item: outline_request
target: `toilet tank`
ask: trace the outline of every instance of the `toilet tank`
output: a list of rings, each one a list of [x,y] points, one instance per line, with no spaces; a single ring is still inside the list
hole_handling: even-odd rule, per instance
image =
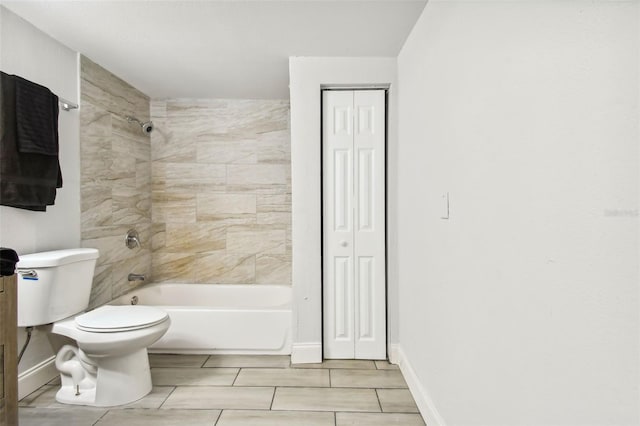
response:
[[[99,256],[98,250],[91,248],[77,248],[21,255],[15,271],[18,275],[18,327],[33,326],[50,323],[66,318],[83,311],[88,307],[96,261]]]

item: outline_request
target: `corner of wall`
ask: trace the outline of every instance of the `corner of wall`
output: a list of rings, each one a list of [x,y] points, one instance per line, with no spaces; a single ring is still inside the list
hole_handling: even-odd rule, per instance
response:
[[[432,426],[446,426],[446,423],[439,413],[429,393],[420,381],[410,361],[405,354],[401,345],[397,344],[392,346],[390,353],[390,362],[399,366],[402,373],[419,410],[427,425]]]

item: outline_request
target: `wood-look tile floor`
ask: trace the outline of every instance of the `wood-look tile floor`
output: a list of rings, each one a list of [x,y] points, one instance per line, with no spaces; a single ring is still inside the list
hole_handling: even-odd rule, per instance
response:
[[[404,426],[425,425],[399,369],[385,361],[328,360],[320,364],[291,365],[289,356],[152,355],[150,361],[154,388],[149,395],[129,405],[110,408],[91,408],[59,404],[54,399],[60,382],[57,378],[20,401],[19,420],[21,426],[79,426],[98,425],[135,426],[142,425],[165,426],[171,425],[190,426],[378,426],[400,425]]]

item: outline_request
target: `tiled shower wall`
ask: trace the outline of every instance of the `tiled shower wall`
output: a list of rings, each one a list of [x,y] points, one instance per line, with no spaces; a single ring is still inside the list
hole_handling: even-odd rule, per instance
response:
[[[262,283],[291,284],[291,199],[289,102],[285,100],[170,100],[151,102],[151,115],[156,127],[151,137],[152,169],[152,236],[154,281],[198,283]]]
[[[87,58],[81,57],[81,98],[80,121],[81,169],[81,235],[83,247],[93,247],[100,250],[100,257],[97,262],[90,302],[91,307],[105,303],[129,291],[133,286],[126,278],[130,272],[145,274],[151,281],[151,167],[150,138],[142,133],[140,126],[126,121],[125,116],[130,115],[144,121],[149,119],[150,104],[148,97]],[[139,232],[142,248],[128,249],[124,244],[125,232],[134,227]]]

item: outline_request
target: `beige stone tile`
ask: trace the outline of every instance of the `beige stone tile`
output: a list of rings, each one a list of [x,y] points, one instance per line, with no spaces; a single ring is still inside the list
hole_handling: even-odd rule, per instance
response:
[[[155,163],[152,168],[152,177],[154,189],[162,189],[174,191],[187,191],[191,192],[202,191],[209,191],[217,186],[223,189],[226,182],[226,165],[210,164],[188,163]]]
[[[103,264],[119,262],[125,260],[128,253],[124,249],[124,233],[120,233],[114,227],[102,227],[101,232],[113,234],[107,237],[91,238],[83,238],[81,243],[82,247],[95,248],[99,250],[100,254],[99,263]]]
[[[253,164],[257,163],[256,140],[219,140],[217,141],[205,141],[197,142],[197,162],[201,163],[224,164]]]
[[[216,426],[316,426],[335,426],[334,414],[329,412],[314,412],[308,411],[303,414],[299,412],[256,410],[224,410]]]
[[[112,274],[113,270],[113,264],[102,264],[100,265],[96,265],[94,274],[89,303],[89,308],[93,308],[105,304],[112,300],[112,290],[113,278]]]
[[[208,355],[187,355],[165,354],[149,354],[149,362],[151,367],[162,367],[177,368],[188,367],[197,368],[202,367],[209,357]]]
[[[257,213],[283,212],[291,212],[291,193],[281,193],[279,194],[257,194]]]
[[[195,279],[195,268],[194,268],[196,256],[190,253],[172,253],[161,251],[155,251],[152,256],[152,266],[154,281],[159,282],[173,282],[192,283]]]
[[[155,223],[196,223],[196,195],[177,191],[176,192],[168,191],[152,191],[152,221]]]
[[[329,375],[327,370],[305,370],[272,368],[247,368],[241,370],[233,385],[236,386],[286,386],[309,387],[329,387]]]
[[[104,408],[88,408],[68,405],[60,408],[20,408],[18,413],[20,426],[85,426],[95,424],[108,410]]]
[[[164,162],[177,163],[184,162],[195,163],[197,160],[195,141],[179,137],[170,128],[168,119],[163,120],[153,117],[155,127],[151,137],[151,156],[154,163],[153,167],[160,166]]]
[[[110,177],[110,172],[113,160],[111,146],[112,126],[110,113],[100,108],[93,105],[89,102],[83,102],[80,114],[80,152],[82,164],[81,173],[82,183],[88,180],[105,179]]]
[[[242,193],[246,192],[253,193],[257,195],[272,195],[285,194],[291,192],[290,185],[288,184],[232,184],[228,183],[225,187],[227,192],[234,193]]]
[[[263,185],[274,184],[286,184],[287,180],[286,165],[256,164],[258,165],[227,165],[227,183],[234,185],[261,184]]]
[[[197,221],[218,220],[226,220],[227,222],[231,219],[243,219],[255,222],[256,206],[256,194],[236,194],[214,193],[199,193],[197,196]]]
[[[108,226],[113,224],[113,219],[112,188],[110,184],[102,181],[93,181],[89,180],[81,182],[81,225],[82,229],[104,226]]]
[[[259,163],[273,163],[277,164],[290,163],[290,133],[288,129],[261,134],[258,136],[257,147],[257,158]]]
[[[377,369],[384,370],[398,370],[399,366],[395,364],[391,364],[389,361],[385,360],[376,360],[375,363]]]
[[[161,386],[231,386],[239,371],[237,368],[215,368],[207,369],[182,367],[184,368],[153,368],[151,371],[152,381],[154,385]]]
[[[260,225],[290,225],[292,221],[291,213],[287,212],[270,212],[268,213],[257,213],[256,218],[256,223]]]
[[[130,178],[135,178],[136,166],[136,159],[133,157],[126,154],[126,152],[119,152],[112,150],[113,161],[110,170],[110,174],[109,178],[112,180]],[[119,139],[115,134],[112,138],[112,145],[114,145],[115,141]],[[135,184],[135,179],[131,181]]]
[[[185,252],[196,253],[211,252],[224,249],[226,245],[226,228],[223,223],[211,222],[206,222],[202,223],[198,222],[193,224],[186,224],[166,223],[166,250],[172,252]]]
[[[153,424],[155,426],[180,426],[184,425],[195,426],[209,426],[214,425],[220,414],[221,410],[157,410],[135,409],[111,409],[95,424],[98,426],[144,426]]]
[[[336,426],[389,426],[393,425],[404,426],[425,426],[424,422],[419,414],[377,413],[336,413]]]
[[[257,409],[268,410],[272,402],[274,387],[210,387],[204,386],[192,387],[186,386],[184,387],[179,387],[170,395],[161,408],[166,409]]]
[[[90,101],[91,103],[115,114],[122,115],[135,115],[141,120],[147,120],[149,116],[149,98],[145,95],[124,81],[84,56],[81,55],[81,89],[82,99]]]
[[[211,355],[204,365],[204,367],[229,367],[248,368],[252,367],[273,368],[287,368],[290,364],[290,357],[287,355]]]
[[[418,413],[418,409],[414,400],[409,390],[407,389],[377,389],[378,396],[383,412],[417,413]]]
[[[365,360],[349,360],[332,359],[328,360],[325,360],[321,363],[292,364],[292,368],[307,369],[315,369],[319,368],[324,369],[366,369],[371,370],[375,369],[375,365],[373,361]]]
[[[152,223],[150,241],[151,239],[151,248],[153,251],[162,249],[166,247],[166,223]]]
[[[265,284],[281,284],[285,285],[291,283],[291,256],[287,255],[260,255],[256,257],[256,283]]]
[[[150,194],[140,193],[135,186],[135,177],[131,181],[131,187],[125,188],[114,188],[112,192],[113,222],[115,225],[126,224],[132,225],[144,222],[150,223],[151,215],[151,198]]]
[[[375,390],[371,389],[350,389],[328,388],[292,388],[284,387],[282,388],[277,388],[272,406],[272,410],[293,410],[316,411],[343,411],[366,412],[379,412],[380,410]]]
[[[152,254],[150,250],[144,249],[126,249],[129,253],[130,257],[114,266],[112,274],[112,299],[116,298],[140,286],[145,285],[153,281],[152,272]],[[128,277],[129,273],[141,274],[145,276],[145,280],[132,282],[128,281]]]
[[[224,251],[220,251],[198,256],[195,262],[196,267],[195,278],[197,283],[235,284],[242,283],[255,283],[256,264],[254,255],[248,255],[228,253]]]
[[[261,254],[285,254],[285,243],[286,235],[284,230],[276,229],[271,229],[263,227],[234,226],[227,229],[227,243],[226,248],[228,253]]]
[[[336,387],[367,388],[407,388],[406,383],[399,370],[369,370],[331,369],[331,386]]]

